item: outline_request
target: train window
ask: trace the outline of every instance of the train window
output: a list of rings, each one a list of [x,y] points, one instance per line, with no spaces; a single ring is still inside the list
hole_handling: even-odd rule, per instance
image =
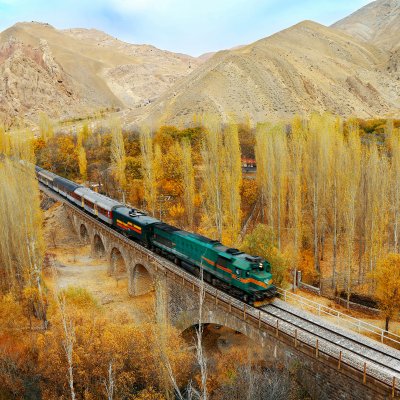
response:
[[[93,208],[94,208],[94,204],[91,202],[85,199],[85,203],[88,207]]]
[[[229,260],[223,257],[218,257],[217,262],[218,265],[222,267],[226,267],[230,264],[229,263],[230,260]]]
[[[168,239],[161,236],[155,235],[155,237],[154,237],[156,241],[165,246],[172,248],[173,246],[173,245],[172,241]]]

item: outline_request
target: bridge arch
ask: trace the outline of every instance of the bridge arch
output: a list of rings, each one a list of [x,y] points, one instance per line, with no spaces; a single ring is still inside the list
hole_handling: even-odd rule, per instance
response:
[[[152,274],[149,271],[144,265],[140,263],[136,263],[135,265],[130,268],[129,291],[132,296],[139,296],[151,292],[154,288],[154,283]]]
[[[258,328],[243,322],[240,318],[230,313],[220,309],[213,304],[209,303],[205,303],[202,310],[201,321],[202,325],[216,325],[228,328],[243,335],[252,340],[259,343],[262,348],[269,342],[268,337],[266,332],[261,332]],[[199,324],[199,305],[198,303],[185,310],[179,309],[179,312],[175,311],[173,314],[174,318],[174,325],[179,331],[183,332]]]
[[[93,252],[95,256],[100,257],[104,257],[106,252],[104,244],[102,239],[99,234],[95,234],[93,240]]]
[[[80,240],[85,244],[89,242],[89,235],[88,230],[85,224],[82,223],[80,226],[79,232]]]
[[[235,330],[223,325],[209,323],[205,323],[201,325],[203,332],[202,331],[203,338],[207,337],[207,341],[205,345],[210,347],[213,352],[217,348],[219,352],[224,351],[228,351],[234,347],[243,348],[243,345],[246,349],[247,355],[250,355],[253,360],[257,359],[261,361],[265,358],[265,353],[264,348],[255,341],[241,332]],[[192,325],[181,333],[182,336],[187,342],[192,344],[196,342],[198,338],[199,324]]]
[[[120,250],[116,247],[113,247],[111,251],[110,258],[110,274],[116,275],[120,275],[126,273],[127,271],[127,264],[123,255]]]

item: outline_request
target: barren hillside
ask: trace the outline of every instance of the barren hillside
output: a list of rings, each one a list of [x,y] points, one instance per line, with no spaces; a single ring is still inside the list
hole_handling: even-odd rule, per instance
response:
[[[377,0],[367,5],[349,16],[334,24],[332,27],[344,31],[357,38],[387,49],[392,50],[400,48],[400,0]]]
[[[55,117],[69,116],[86,113],[100,108],[111,107],[138,107],[152,100],[174,83],[176,79],[191,72],[200,61],[191,57],[163,51],[147,45],[131,45],[117,40],[99,31],[79,29],[66,31],[60,31],[47,24],[35,23],[19,23],[0,33],[0,71],[4,78],[0,84],[0,114],[9,120],[21,117],[34,118],[38,111],[45,111]]]
[[[126,43],[95,29],[71,29],[60,31],[47,24],[35,23],[19,23],[0,33],[0,72],[3,78],[0,83],[0,117],[8,122],[21,118],[36,119],[38,111],[44,111],[57,118],[85,115],[101,108],[121,109],[124,122],[132,126],[138,123],[184,125],[192,122],[194,114],[219,114],[225,121],[232,116],[238,120],[250,118],[255,122],[290,118],[295,114],[307,114],[327,111],[344,116],[355,115],[364,118],[389,115],[400,118],[400,0],[377,0],[329,28],[309,20],[249,45],[204,55],[198,58],[161,50],[149,45],[137,45]]]
[[[362,117],[368,117],[396,112],[400,106],[400,83],[386,68],[391,53],[368,44],[339,31],[309,21],[305,21],[288,29],[244,47],[234,50],[219,52],[200,66],[190,75],[180,80],[165,94],[153,104],[147,107],[148,111],[145,121],[163,123],[189,123],[192,119],[192,115],[206,113],[219,114],[226,120],[232,113],[239,121],[249,116],[255,121],[282,119],[288,118],[297,113],[308,114],[314,111],[324,112],[328,111],[342,115],[356,115]],[[129,117],[133,123],[137,117],[133,112]]]

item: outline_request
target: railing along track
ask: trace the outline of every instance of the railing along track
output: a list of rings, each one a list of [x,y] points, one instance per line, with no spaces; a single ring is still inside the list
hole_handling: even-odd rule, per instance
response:
[[[290,299],[300,308],[311,309],[317,312],[318,316],[323,316],[335,318],[336,322],[346,322],[352,329],[357,331],[358,333],[365,332],[375,337],[382,343],[387,343],[391,345],[400,347],[400,336],[379,327],[371,323],[366,322],[346,314],[335,309],[309,299],[284,289],[278,288],[278,292],[282,300],[289,303]]]
[[[293,310],[289,310],[280,306],[279,303],[276,302],[265,307],[266,311],[271,310],[273,315],[277,316],[274,312],[274,310],[278,310],[278,314],[281,313],[280,317],[288,324],[290,324],[295,327],[299,327],[293,320],[297,320],[305,323],[301,330],[321,339],[323,341],[327,341],[327,337],[330,335],[337,338],[328,341],[345,351],[350,352],[359,357],[359,352],[345,346],[350,344],[368,349],[371,354],[363,354],[363,358],[383,368],[391,371],[391,373],[400,374],[400,356],[394,355],[395,351],[393,349],[389,349],[382,348],[378,350],[370,344],[366,343],[367,339],[363,341],[360,336],[360,340],[356,339],[354,334],[350,336],[339,329],[335,329],[327,324],[318,325],[318,329],[324,333],[313,331],[312,326],[316,327],[316,322],[306,317],[301,315]],[[378,356],[384,356],[385,359],[378,360]],[[397,365],[397,368],[390,366],[389,363]]]

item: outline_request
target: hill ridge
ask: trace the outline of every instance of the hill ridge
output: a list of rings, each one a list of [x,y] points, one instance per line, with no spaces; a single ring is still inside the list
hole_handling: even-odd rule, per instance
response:
[[[400,89],[399,84],[386,67],[390,57],[390,52],[352,37],[344,32],[307,20],[239,49],[219,52],[207,60],[190,75],[179,80],[171,89],[171,93],[165,93],[149,107],[142,116],[133,113],[127,117],[133,125],[136,119],[148,123],[157,121],[161,124],[175,124],[190,123],[192,114],[222,114],[222,120],[228,120],[233,113],[240,122],[252,115],[254,122],[266,120],[278,120],[291,118],[295,114],[305,114],[329,111],[343,116],[356,115],[367,118],[379,115],[386,115],[398,111],[400,104]]]

